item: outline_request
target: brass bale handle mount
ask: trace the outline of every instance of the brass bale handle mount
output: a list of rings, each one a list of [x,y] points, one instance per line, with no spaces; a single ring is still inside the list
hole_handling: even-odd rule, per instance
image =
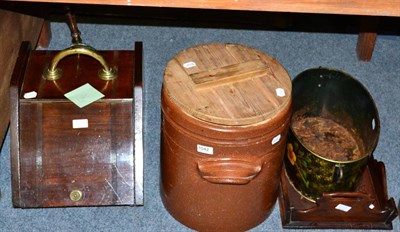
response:
[[[110,68],[102,56],[94,49],[84,44],[76,44],[57,53],[52,60],[49,67],[45,70],[43,74],[43,78],[50,81],[54,81],[62,77],[62,70],[57,67],[58,63],[64,58],[71,55],[80,54],[89,56],[97,60],[102,65],[103,69],[99,70],[98,75],[101,79],[106,81],[115,79],[118,75],[118,72],[116,68]]]

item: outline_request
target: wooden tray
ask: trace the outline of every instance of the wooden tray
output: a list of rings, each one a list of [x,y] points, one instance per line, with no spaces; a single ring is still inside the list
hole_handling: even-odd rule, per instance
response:
[[[397,217],[398,213],[393,198],[388,199],[385,168],[383,162],[378,162],[372,156],[367,168],[364,172],[360,185],[356,192],[346,192],[325,194],[314,203],[304,198],[293,186],[288,179],[284,167],[281,176],[281,185],[279,197],[279,201],[282,224],[283,228],[288,229],[383,229],[392,230],[392,221]]]

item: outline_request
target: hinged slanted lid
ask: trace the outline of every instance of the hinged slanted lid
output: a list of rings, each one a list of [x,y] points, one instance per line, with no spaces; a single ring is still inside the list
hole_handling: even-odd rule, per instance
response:
[[[273,58],[255,49],[241,45],[233,44],[212,43],[189,48],[179,53],[167,64],[164,75],[164,90],[173,101],[187,113],[199,119],[212,123],[226,125],[246,125],[253,124],[268,120],[281,112],[288,105],[291,95],[291,80],[285,69]]]
[[[109,65],[119,70],[119,75],[116,79],[107,81],[99,78],[98,73],[102,68],[101,64],[96,60],[91,57],[84,55],[72,55],[66,57],[58,63],[58,67],[63,73],[61,78],[53,81],[43,79],[43,73],[48,67],[55,55],[61,51],[38,51],[36,50],[31,52],[28,65],[27,65],[24,80],[22,86],[20,98],[24,99],[25,94],[35,92],[37,96],[31,99],[27,99],[27,101],[54,100],[66,100],[64,94],[84,85],[89,84],[106,96],[103,99],[133,99],[133,88],[134,82],[132,78],[136,72],[135,55],[135,51],[98,51],[104,58]]]

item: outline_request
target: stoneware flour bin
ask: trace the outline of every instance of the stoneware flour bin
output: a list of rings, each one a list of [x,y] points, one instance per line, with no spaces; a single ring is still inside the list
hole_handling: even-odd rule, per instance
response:
[[[162,94],[161,163],[161,176],[160,189],[162,200],[166,208],[173,217],[188,227],[201,231],[242,231],[255,227],[268,217],[276,201],[284,153],[286,136],[290,120],[291,104],[291,80],[287,72],[275,59],[255,49],[236,44],[211,43],[189,48],[179,53],[168,62],[164,74]]]

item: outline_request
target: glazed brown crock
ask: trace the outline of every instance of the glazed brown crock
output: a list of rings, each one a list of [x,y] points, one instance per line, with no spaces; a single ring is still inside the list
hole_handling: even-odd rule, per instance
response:
[[[277,61],[260,51],[239,44],[205,44],[184,50],[168,63],[165,71],[162,91],[161,166],[161,177],[160,190],[163,203],[171,215],[186,226],[201,231],[243,231],[255,227],[267,218],[276,202],[285,145],[285,140],[289,125],[291,100],[291,82],[287,73]],[[241,106],[245,101],[247,105],[246,110]]]

